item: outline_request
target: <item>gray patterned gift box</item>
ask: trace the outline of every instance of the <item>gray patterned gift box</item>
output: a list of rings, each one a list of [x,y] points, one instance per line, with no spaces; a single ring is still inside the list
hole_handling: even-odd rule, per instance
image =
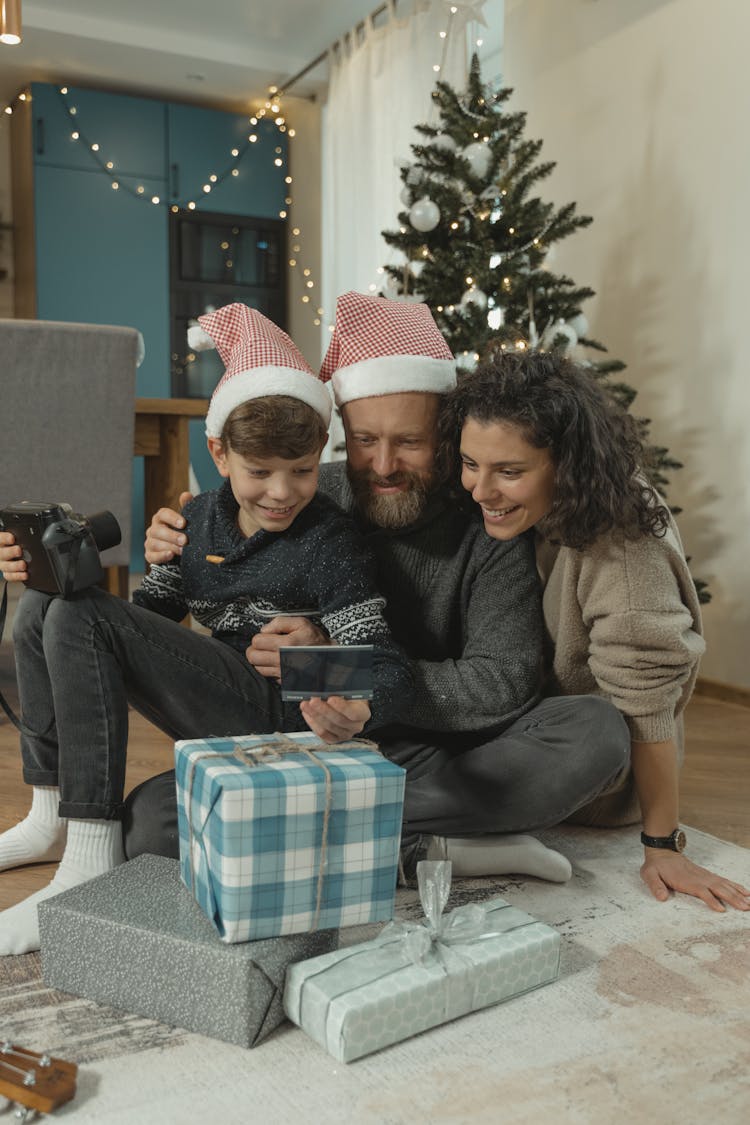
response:
[[[178,861],[144,854],[109,873],[45,901],[39,907],[43,981],[50,987],[245,1047],[253,1047],[285,1020],[282,999],[285,972],[289,962],[336,949],[339,934],[333,930],[229,946],[221,942],[180,879]]]
[[[380,755],[372,743],[360,740],[329,746],[310,733],[280,734],[179,741],[175,748],[181,877],[224,941],[235,942],[392,919],[393,915],[406,772]]]
[[[427,920],[423,925],[397,922],[387,926],[375,940],[335,951],[289,966],[283,1003],[288,1017],[337,1059],[346,1063],[463,1015],[504,1001],[554,981],[558,977],[561,939],[556,931],[499,898],[486,904],[461,907],[442,917],[450,885],[450,863],[419,863],[420,895]]]

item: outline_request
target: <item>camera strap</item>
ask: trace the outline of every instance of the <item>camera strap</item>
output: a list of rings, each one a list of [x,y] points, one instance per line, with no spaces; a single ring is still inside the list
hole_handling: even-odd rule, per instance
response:
[[[7,613],[8,591],[8,583],[5,581],[2,599],[0,603],[0,641],[2,641]],[[21,721],[15,716],[15,714],[0,690],[0,705],[7,716],[20,732],[22,729]]]

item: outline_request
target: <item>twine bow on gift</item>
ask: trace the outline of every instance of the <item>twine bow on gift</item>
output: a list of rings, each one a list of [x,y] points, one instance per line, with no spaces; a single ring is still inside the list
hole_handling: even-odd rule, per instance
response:
[[[195,865],[192,861],[194,838],[193,819],[191,813],[196,762],[205,758],[220,759],[235,759],[246,765],[258,767],[293,753],[306,755],[314,765],[323,771],[325,783],[325,802],[322,827],[316,891],[316,903],[310,932],[317,930],[320,916],[325,871],[329,824],[332,802],[332,776],[326,762],[316,756],[315,751],[335,752],[366,749],[381,754],[377,744],[367,739],[357,739],[331,744],[324,741],[301,743],[280,732],[274,732],[263,742],[253,745],[239,743],[231,752],[221,753],[210,751],[191,757],[188,784],[188,802],[187,815],[189,838],[189,853],[191,857],[191,882],[193,894],[196,895],[196,876]]]
[[[498,930],[488,919],[488,912],[485,905],[473,903],[456,908],[446,917],[443,913],[450,894],[452,865],[450,861],[422,861],[417,864],[418,888],[425,921],[418,923],[399,920],[387,924],[379,936],[380,941],[398,937],[407,956],[414,964],[423,964],[432,953],[445,965],[444,950],[452,946],[497,936]]]

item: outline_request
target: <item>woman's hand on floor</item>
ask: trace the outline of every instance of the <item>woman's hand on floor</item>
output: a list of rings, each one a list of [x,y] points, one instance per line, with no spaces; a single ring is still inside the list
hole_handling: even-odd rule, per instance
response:
[[[332,695],[326,700],[315,698],[300,702],[300,710],[310,729],[324,741],[330,743],[349,740],[360,733],[371,715],[370,707],[366,701],[345,699]]]
[[[686,855],[647,848],[645,860],[641,868],[641,877],[656,898],[662,901],[668,899],[670,890],[694,896],[700,899],[716,912],[723,912],[726,904],[743,911],[750,910],[750,890],[705,868],[694,864]]]

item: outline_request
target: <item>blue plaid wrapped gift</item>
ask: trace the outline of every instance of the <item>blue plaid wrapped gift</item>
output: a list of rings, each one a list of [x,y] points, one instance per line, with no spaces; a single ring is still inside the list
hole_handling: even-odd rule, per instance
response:
[[[393,915],[406,772],[379,754],[373,744],[361,739],[332,746],[305,732],[176,742],[175,747],[181,876],[224,942],[238,942],[390,919]]]

